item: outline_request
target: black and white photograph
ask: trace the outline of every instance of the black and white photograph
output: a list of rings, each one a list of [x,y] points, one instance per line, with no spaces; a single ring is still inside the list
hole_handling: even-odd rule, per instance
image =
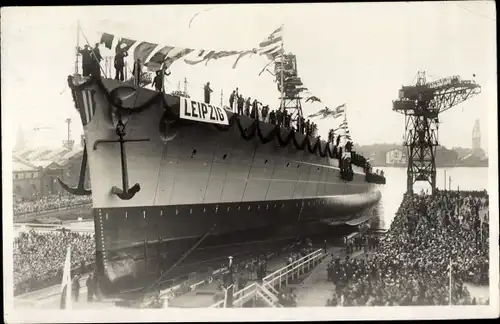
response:
[[[6,323],[193,321],[311,321],[322,320],[495,318],[499,316],[498,171],[496,10],[494,1],[432,1],[424,2],[376,2],[221,4],[3,7],[1,11],[3,259],[4,319]]]

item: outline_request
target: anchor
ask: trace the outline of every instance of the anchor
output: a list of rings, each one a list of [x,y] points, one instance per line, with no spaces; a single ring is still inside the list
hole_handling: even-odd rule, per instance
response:
[[[86,171],[87,163],[87,152],[86,145],[84,145],[84,148],[80,172],[79,179],[77,187],[72,188],[70,187],[66,184],[59,178],[57,178],[58,181],[62,188],[66,191],[74,195],[78,195],[80,196],[85,195],[89,195],[93,192],[84,188],[85,175]]]
[[[97,140],[94,142],[93,149],[96,150],[98,144],[105,143],[120,143],[121,158],[122,176],[122,189],[115,186],[112,187],[111,192],[116,195],[123,200],[129,200],[134,197],[136,193],[140,191],[140,185],[137,183],[129,189],[128,176],[128,172],[126,156],[125,147],[125,142],[140,142],[149,141],[149,138],[145,139],[124,139],[125,133],[125,126],[120,118],[117,124],[116,129],[116,133],[119,137],[119,140]]]

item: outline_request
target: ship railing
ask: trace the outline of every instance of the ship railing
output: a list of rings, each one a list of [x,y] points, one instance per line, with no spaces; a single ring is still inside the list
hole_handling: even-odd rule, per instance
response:
[[[289,279],[293,280],[315,267],[323,258],[325,254],[323,249],[319,249],[297,260],[292,263],[277,270],[265,277],[263,279],[261,284],[255,283],[249,285],[233,294],[233,307],[241,307],[246,303],[257,297],[261,299],[261,295],[266,295],[266,304],[270,301],[277,302],[272,296],[276,297],[279,293],[276,287],[280,288],[289,284]],[[220,308],[224,307],[224,299],[210,306],[210,308]]]

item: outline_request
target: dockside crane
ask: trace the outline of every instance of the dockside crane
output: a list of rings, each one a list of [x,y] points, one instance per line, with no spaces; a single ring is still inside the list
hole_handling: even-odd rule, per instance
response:
[[[416,85],[404,86],[399,90],[399,99],[393,102],[393,111],[405,114],[405,127],[404,144],[407,148],[408,163],[407,168],[407,193],[413,193],[413,186],[416,181],[427,181],[431,186],[433,195],[436,189],[436,172],[435,155],[438,144],[439,114],[467,100],[481,92],[481,88],[474,80],[463,80],[458,76],[453,76],[426,83],[425,72],[418,72]]]

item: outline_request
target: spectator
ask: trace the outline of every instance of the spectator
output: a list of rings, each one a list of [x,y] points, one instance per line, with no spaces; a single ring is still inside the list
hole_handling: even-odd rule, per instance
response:
[[[343,304],[349,306],[371,305],[375,306],[392,305],[449,305],[449,268],[451,260],[452,270],[452,305],[469,305],[475,303],[463,282],[488,283],[489,254],[488,247],[489,232],[487,219],[488,197],[484,192],[437,192],[436,196],[406,194],[386,237],[380,240],[377,252],[373,255],[364,259],[349,258],[334,260],[327,270],[327,277],[334,283],[336,292],[328,304],[336,304],[331,300],[343,300]],[[350,243],[350,249],[360,249],[362,239]],[[377,240],[372,239],[369,246],[375,245]]]
[[[81,234],[73,232],[68,232],[64,234],[60,232],[37,232],[32,230],[28,232],[22,233],[14,241],[13,260],[14,272],[14,283],[16,291],[30,291],[46,287],[47,285],[60,284],[62,276],[64,262],[66,255],[66,249],[69,243],[72,247],[71,264],[72,269],[78,269],[82,261],[88,264],[95,262],[95,235]]]
[[[59,194],[57,195],[45,196],[35,200],[30,201],[16,200],[14,201],[13,208],[14,215],[19,215],[37,212],[41,212],[49,210],[53,210],[81,205],[88,204],[92,202],[91,196],[80,196]]]

